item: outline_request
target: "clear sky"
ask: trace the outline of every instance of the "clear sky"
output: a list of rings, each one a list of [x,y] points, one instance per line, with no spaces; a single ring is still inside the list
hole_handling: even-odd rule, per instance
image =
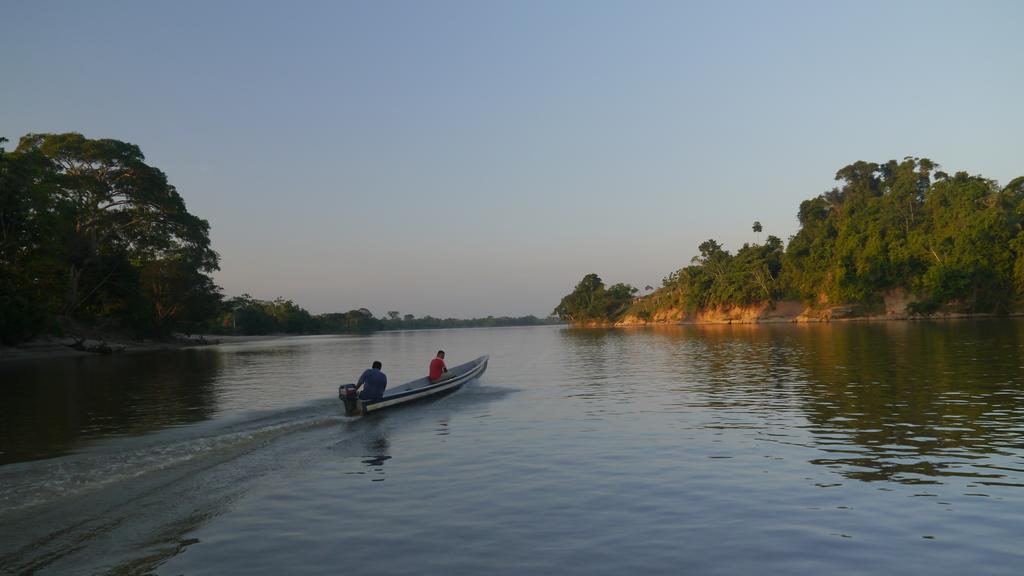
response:
[[[290,298],[315,313],[366,307],[379,316],[392,309],[423,316],[545,315],[589,271],[613,282],[658,286],[663,276],[689,262],[700,242],[713,237],[732,250],[753,239],[752,221],[785,240],[796,231],[798,203],[832,187],[835,170],[856,160],[881,161],[911,155],[931,158],[948,171],[963,170],[1005,182],[1024,173],[1024,1],[829,2],[373,1],[348,2],[98,1],[0,0],[0,134],[15,143],[24,133],[73,131],[135,143],[178,189],[192,212],[210,221],[222,268],[215,278],[228,295]]]

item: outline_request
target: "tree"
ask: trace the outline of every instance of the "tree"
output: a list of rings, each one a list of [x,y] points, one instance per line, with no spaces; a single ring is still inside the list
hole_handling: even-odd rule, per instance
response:
[[[637,289],[627,284],[619,283],[605,289],[603,281],[597,274],[587,274],[577,285],[573,292],[564,297],[553,313],[563,320],[575,323],[597,322],[608,323],[616,321],[627,309],[632,302]]]
[[[0,341],[10,345],[29,338],[43,328],[52,309],[57,305],[54,297],[59,285],[51,271],[56,267],[62,246],[52,229],[53,214],[48,197],[34,182],[45,167],[38,155],[7,154],[3,144],[7,140],[0,137]]]
[[[139,147],[115,140],[90,140],[78,133],[63,134],[30,134],[22,138],[14,152],[0,151],[0,305],[0,335],[9,342],[27,338],[64,315],[87,321],[116,320],[144,332],[170,332],[175,324],[208,312],[221,296],[208,275],[218,268],[218,255],[211,249],[208,223],[188,212],[181,197],[159,169],[146,164]]]
[[[757,242],[759,242],[759,235],[762,231],[763,229],[761,224],[759,221],[755,221],[752,226],[752,230],[757,234]]]
[[[553,313],[563,320],[574,322],[581,322],[589,320],[596,316],[597,311],[595,304],[604,290],[604,284],[600,277],[596,274],[591,273],[584,276],[571,293],[563,298],[559,305],[554,309]]]
[[[637,292],[636,288],[628,284],[622,283],[618,283],[611,286],[602,294],[600,299],[601,307],[601,319],[606,322],[613,322],[621,317],[633,301]]]
[[[181,325],[189,332],[195,331],[218,311],[221,300],[220,288],[214,284],[210,277],[200,272],[193,266],[182,260],[173,258],[147,262],[142,267],[140,277],[140,290],[144,300],[151,304],[144,309],[152,312],[152,318],[143,324],[154,326],[154,332],[168,334],[175,325]]]
[[[915,285],[919,294],[935,305],[954,303],[964,311],[1008,311],[1014,296],[1015,235],[1020,231],[1015,222],[1013,196],[1003,194],[991,180],[958,172],[952,177],[936,183],[930,191],[922,210],[921,222],[911,239],[911,248],[924,265]]]
[[[381,321],[375,318],[371,312],[365,308],[361,308],[356,310],[352,310],[346,313],[346,326],[348,331],[357,333],[366,332],[377,330],[381,327]]]
[[[201,273],[208,273],[218,269],[218,257],[210,245],[208,223],[188,212],[182,199],[160,170],[145,163],[143,154],[137,146],[116,140],[90,140],[77,133],[61,134],[30,134],[21,138],[16,154],[39,154],[48,164],[40,183],[52,198],[55,210],[64,217],[60,231],[66,244],[66,293],[63,305],[64,313],[74,312],[83,299],[96,292],[110,277],[98,271],[91,284],[86,282],[86,273],[106,256],[122,257],[132,261],[150,261],[164,259],[180,259]]]
[[[1018,297],[1024,296],[1024,176],[1013,179],[1004,189],[1001,194],[1003,204],[1009,208],[1012,228],[1015,236],[1011,246],[1014,256],[1014,272],[1013,272],[1015,291]]]
[[[958,171],[951,176],[928,158],[907,157],[882,163],[857,161],[836,171],[837,186],[800,204],[798,214],[800,228],[785,246],[779,238],[769,235],[765,243],[745,244],[733,255],[713,238],[701,243],[690,264],[664,277],[661,287],[632,306],[633,313],[652,315],[660,306],[701,310],[776,301],[780,298],[801,298],[814,306],[853,305],[863,313],[878,313],[889,291],[906,290],[916,297],[915,311],[924,312],[941,308],[965,312],[1008,312],[1024,305],[1024,176],[1000,188],[992,180]],[[577,322],[599,320],[605,313],[588,305],[612,290],[601,286],[587,291],[587,277],[572,294],[566,296],[555,311],[564,319]],[[751,227],[756,234],[764,230],[759,221]]]

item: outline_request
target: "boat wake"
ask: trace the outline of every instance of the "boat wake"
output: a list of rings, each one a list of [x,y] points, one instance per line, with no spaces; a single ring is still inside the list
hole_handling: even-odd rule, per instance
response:
[[[115,439],[97,443],[77,454],[40,461],[12,464],[0,468],[0,509],[4,514],[33,507],[94,490],[103,486],[177,466],[197,459],[243,451],[249,446],[268,442],[279,436],[331,423],[348,420],[338,414],[338,402],[322,400],[306,406],[273,412],[261,412],[219,423],[186,428],[173,428],[145,436]]]
[[[218,422],[164,430],[154,434],[102,441],[75,455],[0,467],[0,573],[47,573],[148,572],[160,558],[175,554],[186,544],[182,536],[209,518],[223,512],[258,479],[278,471],[298,467],[318,449],[358,432],[350,429],[357,419],[342,417],[337,400],[319,400],[296,408],[252,413]]]
[[[0,466],[0,574],[48,573],[57,574],[148,574],[195,542],[189,537],[201,526],[229,510],[256,487],[289,482],[324,459],[351,459],[361,469],[387,458],[387,442],[430,426],[443,435],[449,416],[475,404],[490,402],[506,393],[503,389],[473,386],[458,394],[368,417],[345,417],[341,403],[332,397],[285,409],[255,412],[187,426],[169,428],[147,435],[101,440],[71,456]]]

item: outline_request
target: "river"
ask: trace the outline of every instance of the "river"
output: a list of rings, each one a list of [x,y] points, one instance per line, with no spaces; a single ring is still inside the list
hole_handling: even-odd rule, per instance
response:
[[[370,336],[298,337],[144,354],[0,365],[0,572],[14,574],[637,574],[1020,574],[1024,557],[1024,321],[970,321],[684,327],[583,331],[558,326],[379,333]],[[437,349],[445,349],[451,366],[489,353],[489,371],[454,394],[362,418],[345,418],[336,394],[338,384],[352,380],[374,360],[381,360],[392,385],[421,376]]]

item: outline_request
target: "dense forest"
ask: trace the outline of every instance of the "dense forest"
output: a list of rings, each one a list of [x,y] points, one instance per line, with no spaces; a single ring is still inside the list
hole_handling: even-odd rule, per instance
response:
[[[182,198],[161,170],[146,163],[141,150],[135,145],[111,139],[88,139],[78,133],[25,135],[10,153],[0,137],[0,342],[13,345],[43,334],[61,335],[77,327],[163,339],[177,332],[237,334],[369,332],[373,330],[540,324],[549,321],[533,317],[460,320],[393,314],[381,319],[362,308],[342,313],[312,315],[289,300],[258,301],[247,295],[226,299],[210,275],[218,269],[219,257],[210,244],[208,222],[188,212]]]
[[[27,134],[10,154],[0,147],[0,336],[6,344],[24,340],[44,331],[60,332],[68,321],[96,323],[113,322],[146,334],[165,334],[178,327],[201,325],[216,312],[221,294],[209,275],[218,268],[218,256],[210,246],[208,222],[189,213],[179,194],[160,170],[145,163],[139,147],[115,140],[89,140],[78,134]]]
[[[411,314],[402,314],[397,311],[388,311],[385,317],[378,318],[365,308],[344,312],[313,315],[290,300],[279,298],[272,301],[260,301],[246,294],[223,301],[219,315],[206,331],[212,334],[312,334],[363,333],[385,330],[403,330],[449,328],[541,325],[552,323],[555,319],[541,319],[535,316],[511,317],[492,317],[470,319],[436,318],[428,315],[418,318]]]
[[[611,323],[630,313],[642,319],[667,308],[703,311],[776,302],[783,299],[800,300],[810,307],[849,306],[862,315],[880,311],[886,293],[903,290],[912,300],[907,310],[920,316],[941,312],[1005,314],[1019,310],[1024,292],[1024,177],[1018,177],[1002,188],[993,180],[960,172],[949,175],[928,159],[911,157],[879,164],[860,161],[844,167],[836,173],[837,186],[825,193],[801,203],[797,215],[800,229],[786,244],[770,234],[763,243],[744,244],[734,255],[712,238],[700,244],[692,263],[664,277],[661,287],[643,298],[626,298],[637,290],[621,283],[606,289],[598,275],[588,274],[553,311],[562,319],[579,323]],[[755,221],[753,231],[759,234],[763,227]]]

